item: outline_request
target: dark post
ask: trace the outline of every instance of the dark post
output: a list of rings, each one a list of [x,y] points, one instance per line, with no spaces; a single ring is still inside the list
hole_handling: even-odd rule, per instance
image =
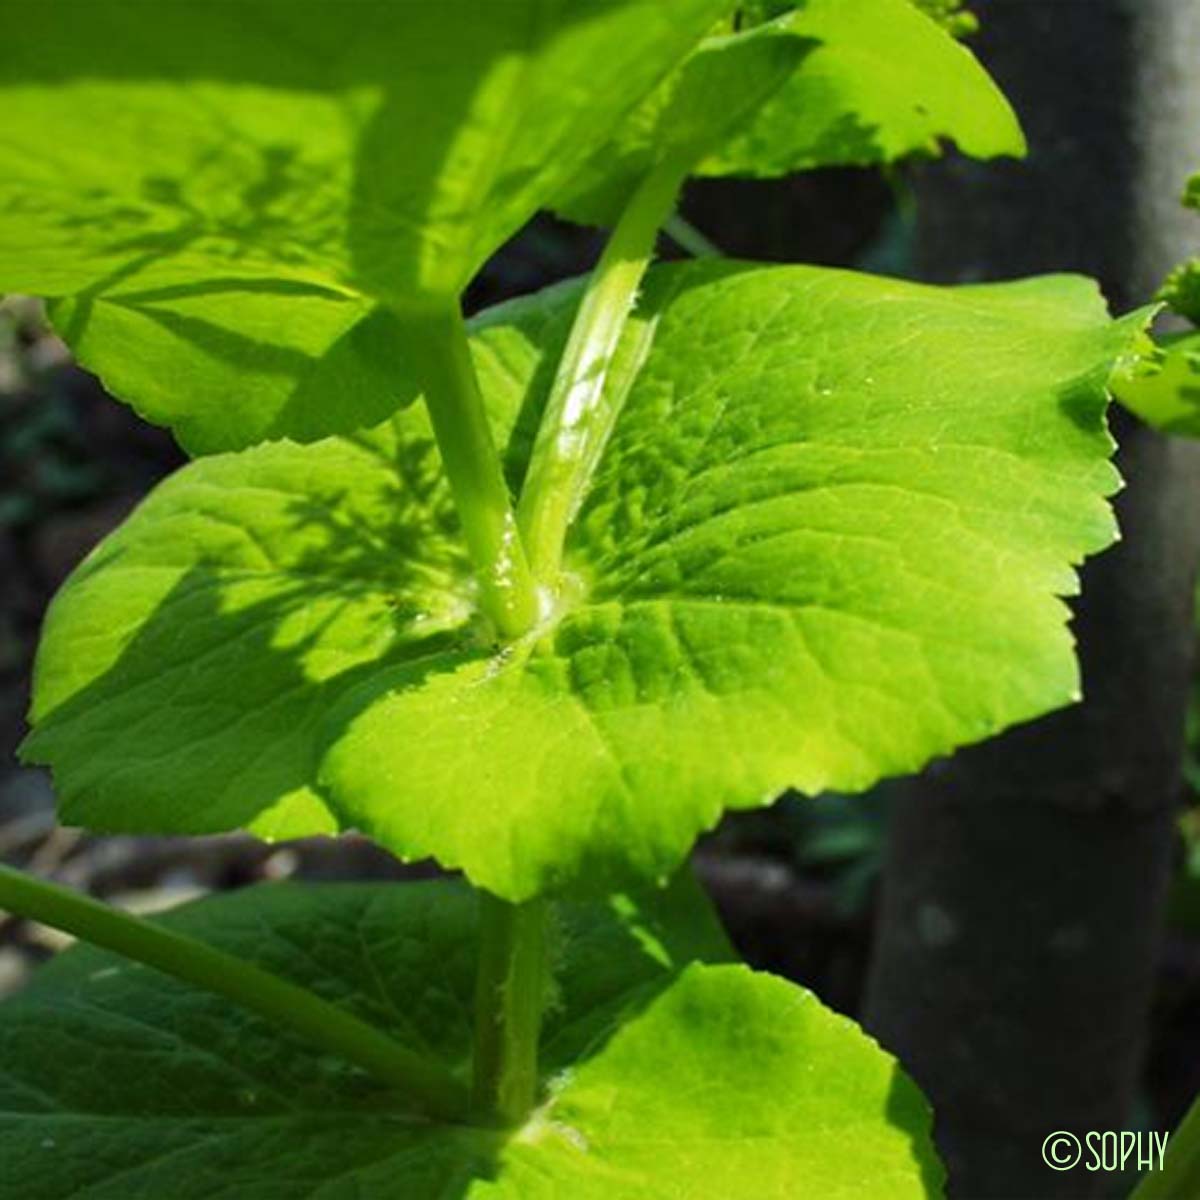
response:
[[[1193,595],[1200,544],[1200,459],[1196,447],[1168,441],[1118,419],[1119,463],[1128,485],[1117,505],[1125,541],[1087,567],[1074,625],[1083,664],[1085,702],[936,765],[904,792],[892,829],[866,1011],[867,1027],[905,1063],[930,1098],[955,1200],[1100,1197],[1114,1182],[1101,1172],[1051,1170],[1042,1162],[1042,1142],[1051,1132],[1130,1129],[1170,864],[1194,634]],[[974,167],[961,161],[929,167],[919,175],[919,258],[923,275],[938,282],[1001,278],[1054,270],[1077,270],[1098,276],[1117,310],[1147,299],[1168,266],[1200,243],[1200,224],[1176,208],[1187,171],[1200,167],[1200,2],[1182,0],[976,0],[985,31],[975,46],[1021,112],[1033,150],[1027,164]]]

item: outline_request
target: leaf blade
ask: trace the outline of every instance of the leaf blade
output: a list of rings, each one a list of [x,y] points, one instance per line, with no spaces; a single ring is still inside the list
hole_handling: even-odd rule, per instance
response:
[[[1130,358],[1114,375],[1112,384],[1115,397],[1129,410],[1155,428],[1165,433],[1200,438],[1200,331],[1164,337],[1158,346],[1150,344],[1143,355]]]
[[[784,788],[855,790],[1074,699],[1079,685],[1062,597],[1076,588],[1074,565],[1112,539],[1110,440],[1104,425],[1105,379],[1142,317],[1110,323],[1094,286],[1070,277],[944,290],[820,269],[712,263],[652,271],[638,320],[656,333],[567,544],[568,586],[543,628],[507,649],[490,644],[480,625],[427,428],[415,408],[358,443],[268,447],[193,464],[84,569],[55,607],[42,657],[29,757],[53,764],[69,816],[105,828],[284,824],[295,834],[312,814],[274,811],[287,799],[324,804],[325,821],[365,829],[400,856],[434,856],[505,898],[665,875],[724,808],[762,805]],[[537,414],[580,293],[570,286],[497,311],[475,326],[474,355],[516,488]],[[210,582],[187,620],[155,619],[162,597],[198,568]],[[167,554],[175,572],[127,613],[130,571]],[[213,670],[162,677],[161,658],[212,655]],[[141,621],[153,629],[146,653],[129,654],[119,631]],[[276,747],[261,765],[245,765],[256,746]],[[286,483],[282,499],[261,489]]]
[[[711,36],[619,126],[611,143],[574,178],[552,207],[566,218],[587,224],[614,225],[629,194],[650,169],[685,146],[694,150],[699,176],[775,177],[819,167],[878,164],[940,153],[944,142],[953,141],[964,154],[981,159],[1024,155],[1025,141],[1011,106],[971,53],[909,0],[811,0],[734,36]]]
[[[1004,96],[969,51],[907,0],[869,0],[851,5],[841,0],[809,0],[792,18],[793,32],[818,43],[791,80],[766,103],[756,119],[700,167],[701,175],[745,174],[769,177],[821,166],[866,165],[937,152],[942,139],[953,140],[964,154],[981,159],[1024,155],[1026,146],[1016,117]]]
[[[474,0],[359,2],[352,19],[315,0],[248,0],[236,7],[165,0],[151,11],[125,0],[100,0],[81,6],[54,0],[10,23],[0,80],[7,125],[0,152],[0,289],[72,301],[60,327],[85,358],[150,420],[181,426],[188,448],[207,453],[284,435],[309,440],[374,424],[399,406],[385,382],[401,363],[397,349],[368,340],[375,356],[345,353],[354,313],[369,321],[380,303],[403,310],[448,304],[482,263],[560,187],[626,111],[703,36],[725,0],[680,0],[668,14],[651,0],[522,0],[480,7]],[[341,394],[322,408],[311,392],[333,378]],[[262,297],[273,294],[286,312],[274,330]],[[105,113],[103,137],[95,135],[96,112]],[[229,421],[231,383],[239,411]]]
[[[827,1195],[850,1195],[865,1166],[914,1200],[941,1177],[929,1139],[929,1110],[895,1063],[848,1023],[793,986],[725,963],[727,950],[700,895],[685,880],[667,893],[636,896],[602,906],[565,906],[558,921],[562,999],[547,1013],[547,1103],[515,1134],[411,1121],[386,1093],[294,1040],[206,995],[86,947],[69,951],[40,973],[23,994],[0,1005],[0,1095],[13,1119],[0,1123],[5,1164],[0,1197],[45,1200],[73,1191],[101,1197],[171,1195],[184,1200],[281,1200],[298,1195],[335,1196],[350,1188],[365,1198],[446,1193],[483,1200],[559,1196],[659,1195],[671,1187],[724,1199],[761,1195],[762,1177],[781,1185],[799,1169],[820,1179]],[[208,899],[168,914],[165,923],[317,989],[341,1006],[462,1069],[469,1050],[476,908],[467,888],[439,884],[266,886]],[[140,1089],[128,1087],[130,1063],[142,1065]],[[810,1087],[815,1065],[828,1091]],[[753,1157],[757,1169],[734,1172]],[[857,1153],[845,1153],[851,1130]]]

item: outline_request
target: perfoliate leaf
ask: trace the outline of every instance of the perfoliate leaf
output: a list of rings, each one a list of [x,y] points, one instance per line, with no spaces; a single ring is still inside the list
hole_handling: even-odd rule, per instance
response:
[[[200,460],[155,489],[129,522],[93,551],[51,605],[42,638],[32,719],[42,728],[28,738],[25,753],[55,755],[61,814],[68,821],[202,833],[244,827],[270,839],[331,832],[337,825],[314,789],[314,739],[329,708],[354,683],[391,662],[422,659],[473,621],[474,582],[423,404],[371,432],[302,448],[286,442]],[[574,288],[546,290],[515,307],[531,344],[511,335],[507,305],[476,319],[476,357],[499,428],[507,430],[522,401],[521,388],[540,364],[542,325],[568,320]],[[145,768],[156,759],[178,773],[165,806],[165,774]],[[67,739],[61,742],[44,718],[50,711]],[[500,322],[500,345],[487,330]]]
[[[567,544],[568,581],[542,628],[500,650],[475,615],[474,584],[454,538],[454,518],[421,408],[368,435],[309,446],[277,445],[196,462],[168,481],[79,570],[53,604],[39,657],[29,759],[53,764],[65,819],[99,828],[205,831],[242,825],[282,835],[329,827],[320,803],[404,857],[433,855],[508,900],[583,883],[593,887],[669,872],[724,808],[765,804],[783,789],[855,791],[1075,699],[1079,683],[1061,595],[1075,590],[1074,565],[1112,539],[1104,383],[1139,319],[1110,323],[1094,285],[1069,277],[951,290],[812,268],[707,263],[653,270],[630,338],[655,334]],[[515,486],[579,293],[568,286],[491,313],[474,334],[476,361]]]
[[[4,0],[4,51],[0,59],[0,289],[72,300],[57,311],[58,325],[88,364],[149,419],[177,425],[193,451],[230,448],[283,434],[308,439],[376,423],[399,403],[387,382],[398,356],[385,326],[358,330],[381,299],[403,309],[451,300],[497,247],[548,201],[610,135],[615,125],[730,7],[728,1],[586,0],[361,0],[349,11],[323,0],[247,0],[225,3],[46,0],[32,6]]]
[[[756,117],[700,166],[700,174],[774,176],[819,166],[862,165],[893,161],[914,154],[936,153],[943,138],[953,140],[962,152],[981,159],[1025,153],[1024,137],[1009,104],[971,53],[907,0],[808,0],[789,18],[794,34],[816,43],[788,82],[767,100]]]
[[[1159,347],[1149,343],[1142,356],[1128,358],[1113,375],[1112,386],[1114,395],[1124,406],[1151,425],[1163,432],[1200,438],[1200,333],[1166,336]]]
[[[723,958],[719,935],[697,934],[691,906],[652,898],[614,908],[563,909],[559,922],[560,998],[547,1014],[542,1047],[545,1101],[525,1125],[511,1132],[416,1120],[364,1075],[204,993],[89,947],[69,951],[38,975],[25,993],[0,1005],[1,1200],[58,1200],[70,1194],[104,1200],[313,1200],[454,1197],[469,1200],[638,1200],[677,1195],[692,1200],[749,1200],[794,1194],[797,1183],[830,1200],[859,1200],[864,1177],[890,1198],[917,1200],[940,1194],[942,1173],[930,1141],[928,1108],[889,1055],[802,989],[740,966],[691,963]],[[465,1070],[469,1060],[476,929],[473,898],[463,888],[429,885],[262,887],[200,902],[169,915],[167,923],[306,984],[410,1046]]]

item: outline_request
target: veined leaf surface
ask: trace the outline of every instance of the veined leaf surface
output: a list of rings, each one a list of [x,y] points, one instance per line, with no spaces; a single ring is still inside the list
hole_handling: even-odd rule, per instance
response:
[[[312,1200],[452,1197],[467,1200],[652,1200],[667,1196],[737,1200],[793,1196],[799,1179],[823,1197],[858,1200],[866,1176],[899,1200],[939,1195],[942,1173],[930,1141],[928,1106],[894,1061],[851,1024],[796,986],[723,962],[724,942],[695,898],[674,889],[660,896],[562,910],[556,928],[560,996],[547,1015],[542,1044],[545,1102],[525,1125],[509,1133],[419,1120],[363,1074],[207,994],[90,947],[71,950],[41,972],[24,993],[0,1005],[0,1200],[60,1200],[65,1194],[102,1200]],[[167,916],[166,923],[307,985],[410,1047],[466,1071],[469,1063],[476,937],[474,896],[448,884],[266,886],[198,902]]]
[[[358,0],[351,7],[318,0],[239,0],[237,4],[170,0],[50,0],[32,5],[3,0],[4,52],[0,59],[0,289],[62,299],[55,320],[83,361],[148,418],[178,427],[184,445],[196,452],[239,447],[267,437],[315,438],[376,423],[401,403],[387,379],[398,366],[395,339],[368,323],[379,300],[402,309],[452,301],[486,258],[559,190],[633,106],[698,42],[729,0],[599,0]]]
[[[99,828],[204,831],[241,826],[279,835],[355,825],[404,857],[433,855],[508,900],[585,883],[596,888],[668,873],[725,808],[765,804],[783,789],[854,791],[1076,699],[1080,685],[1062,597],[1076,589],[1075,565],[1113,539],[1104,383],[1142,318],[1110,322],[1094,285],[1071,276],[951,290],[812,268],[706,263],[653,270],[630,338],[653,337],[567,544],[568,579],[546,622],[523,641],[500,648],[480,621],[423,412],[413,408],[370,434],[306,447],[280,444],[196,462],[160,487],[82,566],[54,603],[40,653],[29,759],[53,764],[65,819]],[[474,334],[475,357],[515,486],[578,295],[568,286],[491,313]]]
[[[701,174],[774,176],[812,167],[889,162],[915,154],[936,153],[943,138],[952,140],[964,154],[983,159],[1024,153],[1025,142],[1012,108],[970,51],[908,0],[806,0],[790,19],[794,34],[817,43],[787,83],[774,94],[749,124],[700,166]]]
[[[984,159],[1025,153],[1025,142],[1013,110],[976,58],[932,18],[906,0],[808,0],[793,11],[733,36],[711,36],[619,126],[613,140],[572,180],[553,206],[567,217],[584,223],[612,224],[631,191],[653,164],[687,146],[695,150],[697,174],[776,176],[823,166],[867,165],[938,153],[944,140],[954,141],[965,154]]]

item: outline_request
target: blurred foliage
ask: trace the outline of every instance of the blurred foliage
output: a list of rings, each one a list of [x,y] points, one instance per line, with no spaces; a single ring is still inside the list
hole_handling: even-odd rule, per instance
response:
[[[1200,257],[1193,257],[1178,265],[1166,279],[1156,298],[1165,302],[1177,313],[1195,325],[1200,327]],[[1185,186],[1181,201],[1184,207],[1200,212],[1200,171],[1190,177]]]
[[[1179,827],[1183,852],[1171,885],[1168,903],[1168,924],[1174,930],[1200,938],[1200,792],[1194,797],[1198,802],[1188,808],[1180,818]],[[1196,763],[1194,757],[1189,767],[1189,783],[1195,793],[1197,784]]]
[[[862,795],[851,796],[829,793],[810,798],[791,793],[770,809],[728,815],[713,838],[721,852],[780,862],[797,875],[827,888],[834,912],[844,918],[864,916],[871,907],[874,886],[881,871],[886,835],[897,784],[885,783]]]
[[[805,869],[825,875],[833,891],[835,908],[844,915],[861,914],[870,907],[873,890],[881,871],[887,829],[892,806],[892,790],[886,784],[862,796],[849,797],[831,794],[793,805],[796,861]]]
[[[881,169],[881,175],[889,189],[892,205],[884,216],[874,237],[863,249],[853,262],[854,269],[868,273],[905,278],[916,278],[916,245],[917,207],[915,194],[908,177],[902,168],[888,166]]]
[[[24,297],[9,297],[0,304],[0,531],[31,525],[53,510],[93,497],[103,486],[103,474],[93,460],[65,389],[56,386],[53,370],[67,360],[65,354],[47,329],[39,303]]]
[[[963,8],[964,0],[911,0],[915,5],[934,19],[956,37],[966,37],[978,30],[978,20],[973,14]]]
[[[1156,298],[1165,302],[1177,313],[1196,325],[1200,325],[1200,258],[1193,258],[1178,265],[1166,279]]]

